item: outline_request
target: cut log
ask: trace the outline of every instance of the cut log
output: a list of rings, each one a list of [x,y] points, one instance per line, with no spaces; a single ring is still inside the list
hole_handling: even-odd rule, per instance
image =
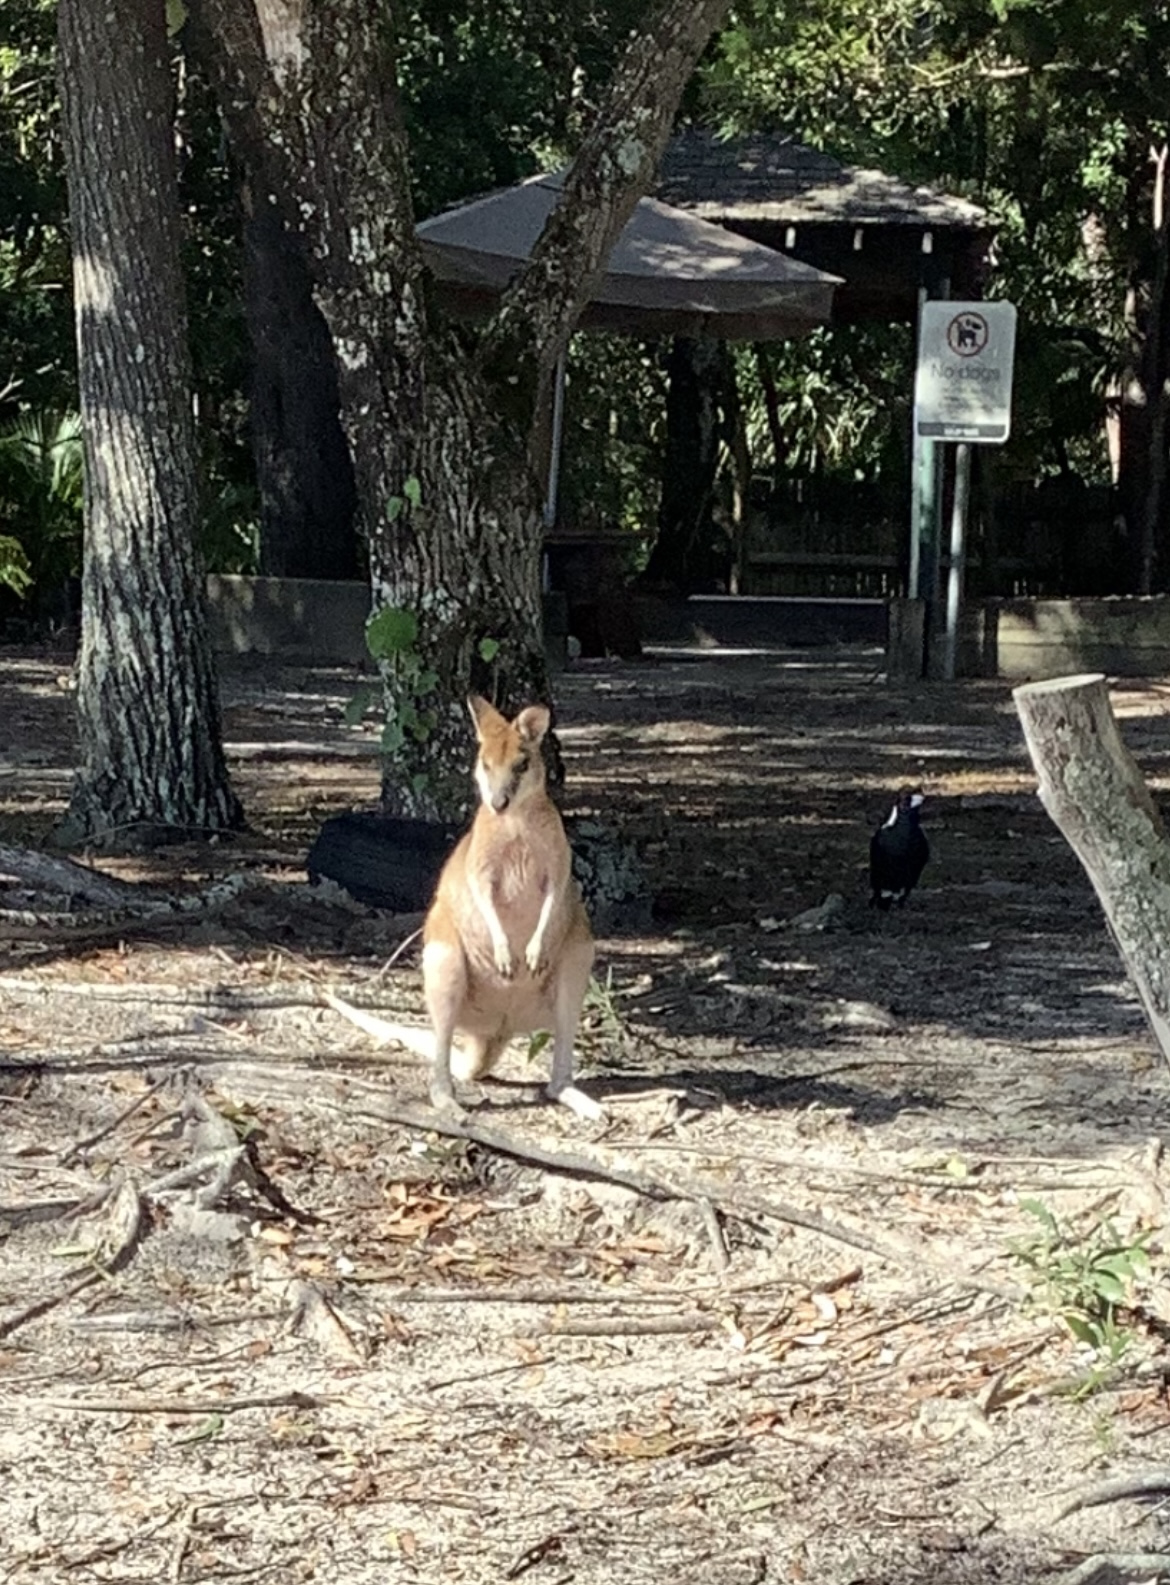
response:
[[[1170,1064],[1170,838],[1137,765],[1122,739],[1112,712],[1104,676],[1092,674],[1030,684],[1015,689],[1013,694],[1037,776],[1043,805],[1083,865],[1093,885],[1164,1058]]]

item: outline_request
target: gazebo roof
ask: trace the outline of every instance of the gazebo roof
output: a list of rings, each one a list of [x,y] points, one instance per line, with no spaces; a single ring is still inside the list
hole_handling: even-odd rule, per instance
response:
[[[726,140],[705,129],[687,129],[673,136],[661,162],[655,197],[844,278],[834,301],[834,320],[914,320],[919,290],[960,298],[981,296],[995,227],[985,210],[967,200],[906,182],[882,171],[851,167],[784,134],[751,134]]]
[[[985,211],[969,201],[905,182],[882,171],[846,166],[836,159],[782,134],[756,134],[724,141],[706,130],[689,129],[673,137],[663,158],[656,197],[712,220],[778,221],[787,224],[823,223],[856,225],[901,224],[983,231],[992,229]]]

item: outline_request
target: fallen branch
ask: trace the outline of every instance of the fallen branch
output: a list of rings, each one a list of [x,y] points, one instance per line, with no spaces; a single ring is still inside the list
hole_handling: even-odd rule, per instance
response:
[[[31,1398],[6,1397],[0,1400],[9,1409],[16,1407],[51,1408],[83,1413],[106,1414],[224,1415],[255,1409],[283,1408],[316,1409],[342,1402],[341,1395],[311,1394],[295,1390],[284,1393],[236,1398],[192,1400],[182,1398],[152,1397],[100,1398],[96,1399],[35,1397]]]
[[[22,1326],[40,1318],[61,1304],[68,1301],[104,1279],[101,1273],[92,1270],[58,1294],[37,1301],[0,1322],[0,1340],[9,1337]]]
[[[59,1219],[66,1216],[79,1214],[82,1208],[78,1198],[74,1196],[70,1199],[33,1202],[23,1205],[0,1205],[0,1227],[13,1228],[38,1224]]]
[[[1056,1516],[1056,1523],[1084,1509],[1130,1498],[1160,1496],[1170,1493],[1170,1466],[1160,1466],[1142,1473],[1114,1478],[1090,1485],[1074,1496]]]
[[[185,991],[169,983],[131,982],[83,982],[64,979],[34,979],[26,975],[0,975],[0,991],[28,999],[58,996],[113,1003],[142,1002],[154,1008],[178,1009],[220,1015],[268,1010],[307,1009],[320,1005],[318,996],[300,991],[271,991],[239,986],[196,987]]]
[[[1150,1581],[1162,1578],[1170,1568],[1170,1553],[1096,1554],[1085,1560],[1063,1579],[1062,1585],[1127,1585],[1141,1581],[1148,1585]]]
[[[478,1122],[471,1115],[460,1120],[425,1106],[402,1105],[387,1097],[384,1087],[354,1077],[335,1082],[335,1094],[329,1095],[329,1079],[319,1069],[308,1073],[298,1068],[261,1068],[251,1065],[226,1063],[217,1070],[217,1086],[238,1083],[249,1098],[284,1107],[295,1101],[325,1106],[350,1118],[364,1117],[422,1132],[473,1142],[497,1154],[570,1176],[611,1182],[654,1200],[705,1201],[737,1219],[764,1217],[797,1226],[877,1256],[920,1275],[925,1265],[961,1287],[1013,1299],[1024,1296],[1022,1288],[997,1284],[954,1270],[951,1264],[921,1245],[876,1238],[865,1230],[788,1202],[689,1175],[657,1176],[632,1166],[604,1160],[589,1147],[570,1150],[553,1148]]]
[[[400,1285],[379,1289],[377,1300],[384,1305],[455,1303],[532,1306],[611,1304],[628,1302],[665,1306],[678,1305],[680,1292],[647,1293],[642,1290],[627,1294],[611,1287],[587,1288],[543,1286],[512,1287],[485,1285],[473,1287],[415,1287]],[[379,1284],[379,1277],[359,1271],[346,1277],[348,1283]],[[692,1295],[695,1290],[689,1286],[685,1292]]]
[[[526,1336],[553,1337],[558,1336],[573,1337],[643,1335],[679,1335],[717,1331],[722,1325],[717,1317],[706,1313],[696,1313],[682,1316],[623,1316],[552,1320],[536,1325],[522,1333]]]
[[[133,883],[125,882],[67,858],[51,856],[42,852],[0,844],[0,878],[14,880],[34,890],[81,901],[92,907],[105,908],[131,907],[145,900],[155,903],[159,900],[158,893]]]

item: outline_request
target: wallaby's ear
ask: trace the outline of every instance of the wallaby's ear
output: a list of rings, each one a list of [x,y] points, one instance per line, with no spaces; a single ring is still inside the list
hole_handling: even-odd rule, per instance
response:
[[[527,745],[536,746],[542,741],[549,729],[551,722],[551,711],[544,705],[533,705],[524,708],[515,719],[514,726]]]
[[[481,696],[473,694],[468,697],[467,703],[477,734],[482,735],[483,729],[493,717],[502,720],[495,708],[485,699]]]

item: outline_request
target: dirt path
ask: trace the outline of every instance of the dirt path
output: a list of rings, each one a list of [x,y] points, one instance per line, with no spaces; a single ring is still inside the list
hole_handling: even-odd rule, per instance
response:
[[[377,977],[404,927],[304,882],[303,854],[324,814],[373,802],[378,780],[371,739],[341,721],[354,678],[339,669],[239,666],[224,681],[229,758],[254,827],[239,841],[106,865],[119,875],[194,894],[213,876],[246,879],[219,905],[149,927],[19,928],[19,895],[0,893],[0,1413],[0,1581],[476,1582],[942,1585],[1055,1579],[1097,1549],[1145,1553],[1170,1546],[1161,1514],[1125,1501],[1058,1518],[1069,1488],[1170,1462],[1170,1417],[1158,1377],[1135,1369],[1161,1349],[1146,1319],[1131,1317],[1133,1371],[1095,1395],[1060,1393],[1087,1365],[1063,1332],[1022,1300],[1027,1275],[1009,1248],[1037,1226],[1021,1202],[1034,1197],[1081,1231],[1108,1215],[1125,1237],[1152,1226],[1161,1284],[1145,1296],[1165,1328],[1165,1183],[1153,1144],[1165,1128],[1168,1084],[1086,882],[1038,805],[1006,686],[895,689],[878,677],[879,656],[847,651],[685,658],[574,669],[559,692],[571,807],[617,822],[638,842],[657,901],[652,934],[606,941],[582,1047],[584,1079],[613,1115],[598,1131],[540,1104],[520,1053],[474,1116],[509,1152],[394,1122],[425,1095],[416,1060],[381,1054],[317,1001],[322,983],[368,1005],[419,1010],[412,959]],[[39,843],[67,797],[73,709],[61,660],[0,651],[0,843]],[[922,783],[934,860],[909,908],[881,919],[864,906],[867,835],[902,782]],[[1126,685],[1114,697],[1128,740],[1157,791],[1170,775],[1165,685]],[[845,902],[825,931],[785,926],[833,892]],[[529,1151],[585,1156],[590,1174],[541,1169]]]

